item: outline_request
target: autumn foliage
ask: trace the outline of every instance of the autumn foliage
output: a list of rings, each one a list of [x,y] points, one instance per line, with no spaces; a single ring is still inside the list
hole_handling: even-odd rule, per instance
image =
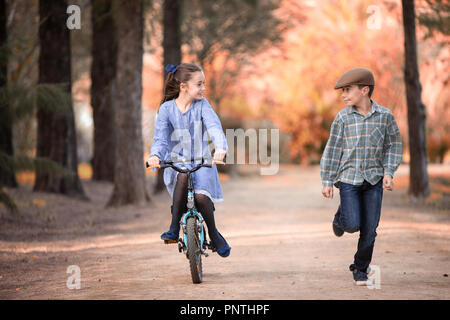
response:
[[[372,98],[378,103],[391,109],[396,117],[405,145],[405,160],[408,160],[407,114],[403,73],[403,31],[400,1],[382,1],[373,6],[373,1],[304,1],[283,0],[275,13],[283,20],[283,41],[252,56],[247,63],[235,64],[227,52],[219,53],[205,67],[206,81],[212,80],[217,87],[214,91],[221,94],[220,105],[213,105],[223,115],[247,119],[270,119],[283,131],[291,136],[289,150],[292,160],[297,163],[308,164],[317,162],[327,141],[330,125],[338,111],[344,107],[340,97],[340,92],[333,89],[334,83],[345,70],[355,67],[368,67],[375,74],[376,84]],[[426,29],[418,24],[418,46],[420,78],[423,89],[422,98],[427,108],[427,127],[428,153],[431,161],[443,161],[445,154],[450,147],[448,112],[445,108],[449,100],[449,86],[448,75],[450,56],[447,37],[439,34],[426,38]],[[219,75],[238,64],[239,71],[234,79],[224,78]],[[417,6],[419,13],[426,10],[426,2],[419,2]],[[194,58],[186,55],[184,60]]]

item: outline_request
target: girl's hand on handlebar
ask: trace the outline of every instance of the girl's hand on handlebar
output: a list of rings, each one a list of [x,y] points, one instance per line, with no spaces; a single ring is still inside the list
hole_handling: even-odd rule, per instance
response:
[[[227,150],[221,149],[216,149],[214,155],[213,159],[216,161],[223,161],[223,159],[225,156],[227,152],[225,151]]]
[[[224,158],[226,154],[226,150],[222,149],[216,149],[214,155],[213,160],[213,164],[215,163],[222,164],[226,164],[223,161]]]
[[[158,156],[155,155],[151,157],[147,160],[147,163],[150,169],[151,168],[158,168],[160,165],[160,160]]]

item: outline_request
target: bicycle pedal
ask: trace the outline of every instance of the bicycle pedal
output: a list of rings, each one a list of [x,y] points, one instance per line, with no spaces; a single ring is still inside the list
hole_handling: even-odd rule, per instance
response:
[[[164,240],[164,243],[167,244],[177,243],[179,241],[175,240]]]
[[[212,242],[208,242],[206,245],[208,249],[212,250],[212,252],[216,252],[216,248],[210,243]]]

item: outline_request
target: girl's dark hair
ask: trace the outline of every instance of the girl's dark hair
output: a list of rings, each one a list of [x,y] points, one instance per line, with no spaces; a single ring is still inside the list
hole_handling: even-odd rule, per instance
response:
[[[187,63],[181,63],[175,73],[169,72],[164,86],[163,98],[161,104],[165,102],[176,98],[179,96],[180,88],[180,84],[188,82],[194,72],[202,71],[201,67],[195,64]]]

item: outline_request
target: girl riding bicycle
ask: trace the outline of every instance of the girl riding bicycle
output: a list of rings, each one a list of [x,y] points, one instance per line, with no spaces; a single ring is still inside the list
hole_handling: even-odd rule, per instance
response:
[[[189,161],[180,164],[181,168],[191,169],[196,165],[189,160],[194,159],[211,158],[211,153],[209,147],[209,138],[213,142],[215,150],[214,155],[214,161],[222,161],[227,151],[227,144],[219,118],[203,95],[205,88],[205,79],[202,69],[195,64],[183,63],[177,66],[171,65],[166,66],[168,74],[164,89],[164,97],[158,111],[152,148],[147,162],[150,167],[158,166],[161,160],[179,162],[184,159]],[[231,249],[226,241],[216,228],[214,217],[214,203],[223,201],[216,165],[211,168],[203,167],[192,174],[195,192],[195,204],[205,220],[211,242],[220,256],[227,257]],[[164,172],[164,179],[167,189],[173,200],[172,210],[172,219],[169,230],[161,235],[161,240],[177,241],[179,236],[181,216],[187,211],[187,195],[188,183],[187,174],[179,173],[171,168],[166,168]]]

